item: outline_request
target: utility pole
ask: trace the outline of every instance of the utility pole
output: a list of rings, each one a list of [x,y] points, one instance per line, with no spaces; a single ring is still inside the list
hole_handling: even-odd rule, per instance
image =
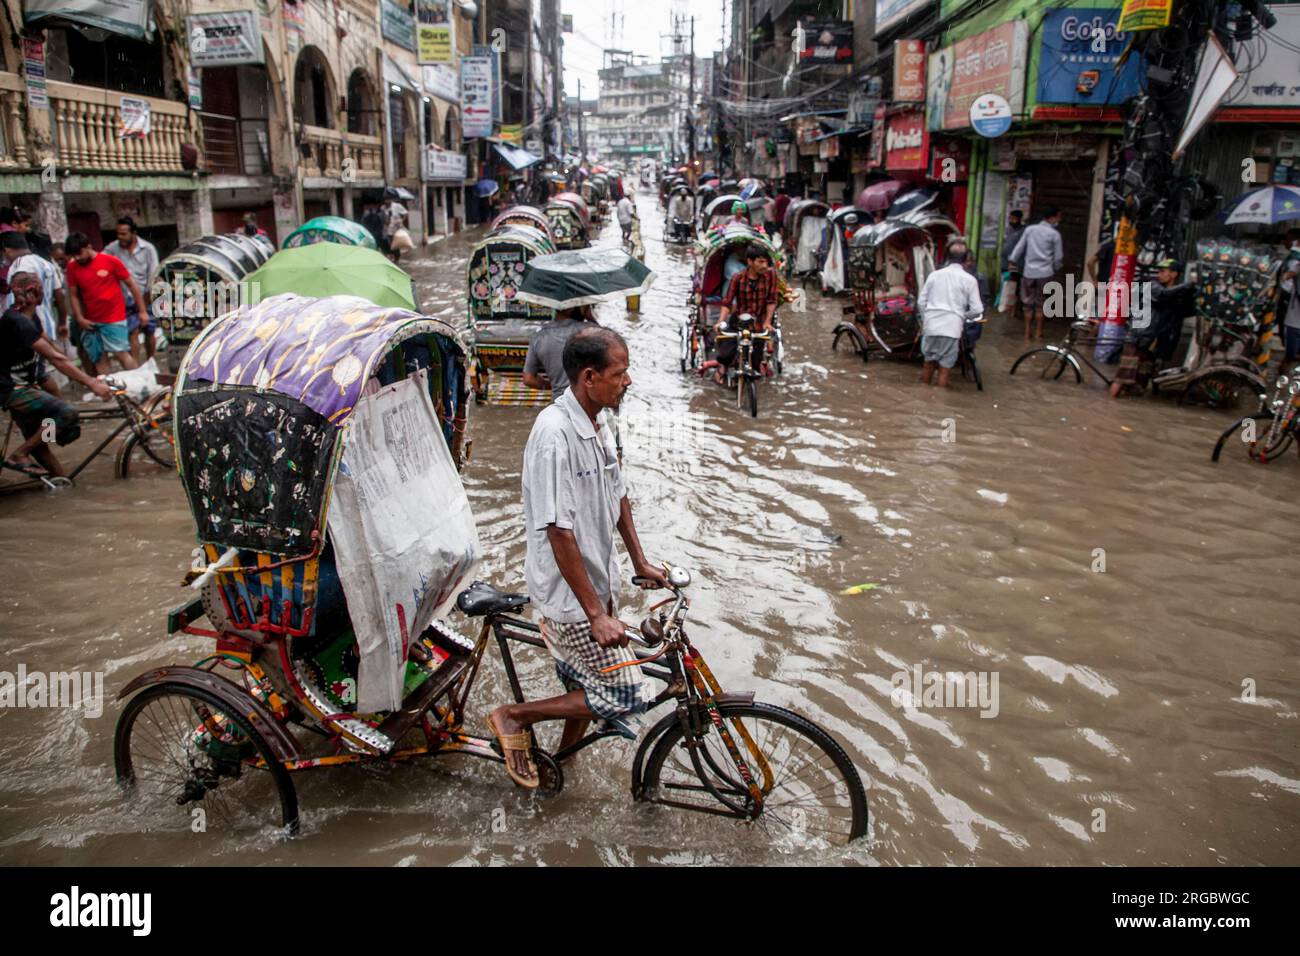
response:
[[[694,43],[695,31],[694,22],[696,17],[690,16],[689,86],[687,123],[688,121],[688,160],[691,175],[695,174],[696,142],[695,115],[694,111],[695,97],[695,47]]]
[[[580,163],[585,164],[587,156],[586,150],[584,118],[585,112],[583,107],[582,88],[582,82],[580,77],[578,80],[578,125],[580,152]]]

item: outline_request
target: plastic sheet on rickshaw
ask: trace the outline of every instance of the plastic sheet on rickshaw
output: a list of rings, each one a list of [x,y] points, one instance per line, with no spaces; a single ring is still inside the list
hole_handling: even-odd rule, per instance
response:
[[[340,578],[361,652],[357,686],[357,707],[364,712],[396,709],[401,706],[408,646],[437,616],[445,614],[458,592],[469,583],[481,550],[468,498],[445,442],[441,439],[437,415],[430,398],[425,370],[403,380],[363,395],[353,411],[331,501],[328,524]]]

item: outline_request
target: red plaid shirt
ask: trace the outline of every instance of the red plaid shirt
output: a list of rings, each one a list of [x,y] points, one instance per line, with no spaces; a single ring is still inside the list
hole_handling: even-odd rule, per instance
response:
[[[734,315],[749,313],[753,315],[757,321],[763,322],[767,305],[776,305],[778,300],[776,274],[774,268],[768,268],[753,278],[749,277],[748,270],[742,271],[733,276],[721,304],[731,307]]]

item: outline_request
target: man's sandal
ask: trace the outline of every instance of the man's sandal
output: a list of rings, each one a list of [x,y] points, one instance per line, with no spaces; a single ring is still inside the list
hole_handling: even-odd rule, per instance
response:
[[[501,748],[506,772],[515,783],[527,789],[535,789],[539,787],[540,781],[536,766],[531,757],[532,743],[531,733],[502,734],[490,714],[487,721]],[[527,757],[527,765],[532,773],[531,779],[521,776],[514,771],[510,764],[509,755],[512,751],[526,753]]]

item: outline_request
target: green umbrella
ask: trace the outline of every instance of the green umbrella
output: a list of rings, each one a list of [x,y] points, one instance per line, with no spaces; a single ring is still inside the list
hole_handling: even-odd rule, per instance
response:
[[[332,242],[375,249],[376,245],[375,239],[367,228],[357,222],[336,216],[320,216],[310,220],[292,232],[283,243],[283,248],[290,248],[322,242]]]
[[[616,247],[601,247],[566,251],[535,257],[528,262],[526,272],[515,299],[557,309],[567,309],[611,299],[644,294],[657,276],[645,264]]]
[[[336,295],[354,295],[362,297],[379,306],[406,308],[418,312],[413,281],[409,275],[378,252],[358,246],[348,246],[328,241],[279,251],[267,263],[247,277],[252,305],[274,295],[290,292],[313,297],[326,297]]]

